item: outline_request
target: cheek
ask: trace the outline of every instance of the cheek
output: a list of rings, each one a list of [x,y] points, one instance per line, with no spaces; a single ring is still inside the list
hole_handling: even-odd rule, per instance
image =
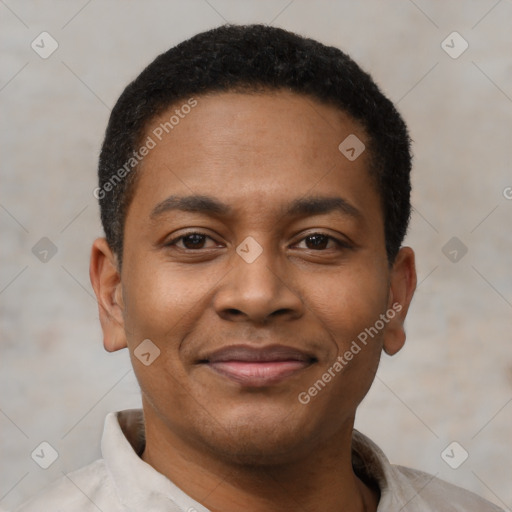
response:
[[[179,273],[171,276],[165,266],[153,264],[150,259],[137,265],[126,266],[126,277],[124,281],[123,294],[125,303],[124,314],[125,326],[129,340],[133,344],[142,339],[148,338],[154,341],[159,346],[163,345],[164,336],[180,322],[192,308],[197,299],[192,290],[183,286]]]
[[[323,279],[313,280],[317,284],[309,289],[310,309],[336,338],[338,346],[342,347],[356,338],[358,334],[374,324],[386,307],[387,303],[388,289],[385,271],[379,272],[375,271],[369,272],[367,266],[342,269],[336,274],[330,274]]]
[[[143,394],[154,406],[162,400],[176,404],[185,399],[190,393],[187,387],[187,380],[183,363],[180,357],[180,343],[197,319],[196,315],[205,294],[204,287],[199,283],[194,287],[183,277],[183,273],[170,271],[169,265],[156,264],[149,257],[139,265],[126,266],[126,276],[123,292],[125,296],[124,320],[129,349],[133,367]],[[148,358],[143,356],[149,352]],[[144,340],[150,340],[150,344]]]
[[[388,291],[386,281],[381,276],[386,274],[360,272],[352,268],[341,272],[338,278],[326,279],[324,286],[315,290],[315,306],[314,313],[318,318],[319,323],[331,337],[334,347],[329,360],[323,362],[311,385],[316,386],[317,379],[328,381],[328,393],[319,393],[315,407],[328,409],[337,407],[341,404],[346,404],[348,410],[354,409],[361,401],[370,387],[379,363],[381,354],[383,329],[374,330],[374,326],[386,309]]]
[[[161,283],[144,280],[141,282],[137,279],[125,286],[126,295],[124,315],[125,325],[130,346],[130,340],[134,345],[138,340],[148,338],[158,344],[160,338],[165,327],[169,322],[169,312],[177,310],[168,308],[172,298],[172,292],[165,290]]]
[[[180,268],[167,262],[162,262],[160,258],[147,256],[144,261],[127,268],[124,290],[125,298],[125,323],[129,345],[133,346],[142,340],[148,338],[155,342],[161,350],[173,353],[179,349],[181,340],[199,322],[201,315],[208,306],[216,282],[222,279],[223,273],[219,270],[193,268],[184,266]]]

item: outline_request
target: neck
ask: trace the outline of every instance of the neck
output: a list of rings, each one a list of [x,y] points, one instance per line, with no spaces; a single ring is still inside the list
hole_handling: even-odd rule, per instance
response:
[[[353,422],[347,429],[317,448],[305,459],[282,465],[248,466],[221,460],[201,447],[193,446],[170,431],[149,408],[145,408],[146,444],[142,459],[168,478],[184,492],[213,512],[237,512],[244,509],[253,512],[280,512],[284,510],[293,510],[335,512],[342,510],[349,512],[376,512],[379,493],[365,485],[353,472],[351,460],[351,441]]]

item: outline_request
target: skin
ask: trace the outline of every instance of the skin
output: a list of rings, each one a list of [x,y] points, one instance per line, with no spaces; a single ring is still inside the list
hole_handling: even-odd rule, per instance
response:
[[[339,110],[288,91],[256,94],[220,93],[197,97],[198,105],[144,159],[126,219],[122,270],[103,237],[93,242],[90,275],[97,297],[106,350],[129,348],[135,373],[141,386],[147,438],[143,459],[212,511],[360,511],[377,509],[379,493],[356,477],[351,466],[350,443],[356,409],[372,384],[383,348],[389,355],[398,352],[405,342],[404,321],[417,283],[413,250],[404,246],[391,266],[386,258],[383,217],[379,196],[368,171],[368,150],[351,163],[337,147],[351,133],[366,143],[366,135],[360,125]],[[315,362],[284,380],[269,386],[250,388],[220,375],[198,361],[211,351],[239,342],[259,347],[279,343],[314,354]],[[300,393],[308,390],[364,330],[396,303],[403,309],[306,405],[297,400]],[[169,196],[207,195],[231,207],[230,214],[217,214],[172,210],[151,218],[152,210]],[[284,215],[290,202],[307,197],[341,197],[360,212],[358,216],[336,211],[313,214]],[[150,339],[161,351],[159,358],[146,367],[132,353],[143,339]],[[263,248],[259,258],[248,264],[235,250],[250,235]],[[181,239],[170,245],[165,245],[190,231],[199,231],[207,237]],[[173,113],[173,107],[150,125],[147,134]],[[310,237],[314,232],[326,235],[318,245]]]

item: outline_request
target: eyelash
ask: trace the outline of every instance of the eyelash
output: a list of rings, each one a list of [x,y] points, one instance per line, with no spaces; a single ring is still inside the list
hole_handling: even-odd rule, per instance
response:
[[[321,236],[326,238],[330,241],[332,241],[336,244],[338,249],[350,249],[352,246],[347,242],[338,239],[332,236],[325,233],[319,232],[313,232],[300,239],[298,243],[302,242],[308,238],[315,236]],[[196,231],[190,231],[192,232],[185,233],[165,244],[166,247],[171,247],[176,246],[177,242],[186,238],[193,235],[198,235],[207,238],[214,241],[212,237],[204,233]],[[204,249],[203,248],[195,249],[190,249],[183,247],[178,247],[179,250],[190,252],[197,252]],[[322,249],[318,250],[312,249],[306,249],[316,252],[321,252],[329,250],[327,249]]]

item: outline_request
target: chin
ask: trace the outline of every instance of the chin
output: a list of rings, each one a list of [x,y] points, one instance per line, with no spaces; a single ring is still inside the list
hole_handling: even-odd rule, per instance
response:
[[[260,422],[256,417],[250,423],[240,424],[231,424],[221,431],[217,430],[204,433],[203,441],[214,456],[223,459],[226,463],[248,466],[261,467],[291,464],[302,458],[310,445],[307,439],[308,433],[304,425],[293,426],[290,422]]]

